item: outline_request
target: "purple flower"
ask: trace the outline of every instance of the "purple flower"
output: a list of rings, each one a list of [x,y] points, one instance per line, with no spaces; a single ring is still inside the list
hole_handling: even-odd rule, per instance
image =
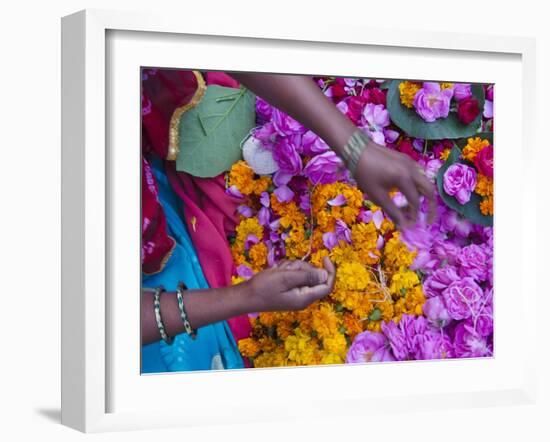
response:
[[[285,137],[280,139],[273,148],[273,156],[281,171],[293,175],[297,175],[301,173],[302,169],[302,161],[294,143],[293,143],[291,139]]]
[[[258,96],[256,98],[256,111],[257,115],[262,122],[265,122],[270,120],[271,118],[273,109],[271,105],[267,102]]]
[[[272,116],[272,122],[275,129],[280,135],[284,137],[290,135],[303,133],[306,129],[301,124],[283,112],[273,107]]]
[[[471,84],[460,83],[456,83],[454,86],[453,90],[454,94],[454,98],[458,101],[468,98],[472,96],[471,85]]]
[[[227,194],[237,198],[244,198],[244,197],[237,187],[238,186],[233,185],[226,189],[226,192]]]
[[[467,319],[477,314],[478,314],[483,297],[483,293],[482,290],[473,278],[467,277],[451,283],[443,292],[442,295],[447,309],[451,318],[458,320]]]
[[[448,115],[450,107],[450,102],[453,95],[453,89],[445,89],[441,90],[439,83],[435,82],[424,82],[422,88],[416,92],[413,104],[417,112],[424,121],[428,122],[432,122],[439,118],[446,118]]]
[[[252,269],[248,266],[244,264],[242,264],[237,267],[237,275],[243,278],[248,279],[254,275],[254,273]]]
[[[277,138],[277,133],[272,123],[268,122],[262,126],[253,130],[253,137],[261,141],[263,147],[269,150],[272,150],[274,144]]]
[[[422,307],[425,315],[433,325],[434,327],[439,328],[444,327],[450,323],[451,319],[443,301],[440,296],[433,296],[435,297],[428,298]]]
[[[397,360],[407,360],[409,356],[409,351],[406,338],[404,333],[402,329],[396,325],[394,321],[390,321],[382,324],[382,330],[385,336],[387,337],[391,347],[393,354]]]
[[[339,219],[337,220],[336,221],[336,233],[338,240],[343,240],[347,242],[347,243],[351,243],[352,242],[351,235],[351,231],[347,225],[343,220]]]
[[[452,265],[456,265],[456,258],[462,247],[447,239],[443,239],[439,238],[434,241],[433,247],[433,251],[438,257],[441,260]]]
[[[385,140],[386,143],[390,143],[391,144],[395,142],[399,137],[400,133],[394,130],[383,128],[383,133]]]
[[[440,168],[443,164],[443,161],[439,159],[433,159],[428,161],[425,168],[425,172],[426,176],[430,181],[435,182],[435,180]]]
[[[429,360],[430,359],[439,359],[452,358],[454,357],[453,346],[452,342],[449,336],[442,331],[429,329],[426,333],[416,335],[414,340],[415,352],[415,359]]]
[[[455,163],[448,168],[444,174],[443,181],[443,186],[446,193],[451,196],[454,196],[458,202],[462,205],[466,204],[470,199],[472,192],[475,188],[477,180],[475,169],[464,164],[459,163]]]
[[[459,273],[463,276],[468,276],[476,279],[479,281],[483,281],[487,280],[488,274],[488,268],[492,263],[488,258],[482,247],[476,244],[471,244],[471,245],[464,247],[460,252],[457,257],[458,262],[460,266]]]
[[[357,335],[349,349],[346,358],[346,363],[382,362],[387,361],[394,361],[395,359],[392,355],[386,337],[381,333],[368,331],[364,331]]]
[[[304,175],[311,180],[312,183],[317,184],[329,184],[341,179],[344,175],[345,169],[343,163],[333,151],[328,151],[312,158],[308,163],[304,169]]]
[[[429,276],[424,280],[423,286],[424,292],[427,297],[435,297],[441,295],[446,288],[453,282],[461,280],[455,268],[451,266],[446,266],[435,271]]]
[[[328,204],[331,206],[341,206],[345,204],[346,204],[346,199],[344,195],[343,194],[339,194],[334,198],[328,201]]]
[[[326,248],[330,250],[337,246],[338,242],[338,240],[337,236],[335,232],[327,232],[322,235],[323,243]]]
[[[247,218],[249,218],[254,215],[253,209],[248,206],[244,205],[239,205],[237,209],[238,213],[242,215]]]
[[[307,131],[302,137],[301,144],[302,142],[302,151],[304,155],[313,156],[317,154],[325,152],[329,150],[329,146],[319,137],[315,133],[311,131]]]
[[[373,141],[381,145],[385,145],[385,141],[384,128],[390,124],[390,120],[389,113],[383,104],[379,104],[367,103],[363,111],[363,116],[362,120],[363,124],[362,129],[367,132],[367,133]]]
[[[269,209],[265,207],[261,207],[258,213],[258,220],[260,225],[265,226],[269,224],[270,217],[270,213]]]
[[[445,231],[454,233],[462,238],[467,238],[471,231],[473,227],[471,223],[465,218],[460,215],[454,210],[445,210],[442,214],[440,218],[441,226]]]
[[[267,208],[270,207],[270,200],[269,193],[267,192],[262,192],[260,198],[260,203],[261,203],[263,207]]]
[[[287,202],[293,199],[294,195],[294,193],[288,186],[284,185],[275,189],[273,193],[274,193],[278,201],[282,203]]]
[[[486,338],[477,333],[469,327],[468,327],[466,323],[461,323],[454,329],[454,344],[453,342],[455,356],[460,358],[471,357],[484,357],[492,355],[492,347]]]
[[[245,250],[248,250],[251,246],[259,243],[259,238],[256,236],[252,234],[249,234],[246,239],[244,244]]]
[[[483,117],[488,118],[486,119],[493,118],[494,113],[493,112],[493,101],[486,100],[484,104]]]

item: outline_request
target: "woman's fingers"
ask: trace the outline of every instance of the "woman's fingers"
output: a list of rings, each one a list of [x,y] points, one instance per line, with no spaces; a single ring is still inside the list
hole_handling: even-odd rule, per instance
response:
[[[423,174],[417,171],[417,173],[413,175],[413,179],[418,188],[419,192],[427,198],[429,207],[428,216],[428,222],[430,223],[434,221],[436,214],[437,205],[436,200],[435,188],[434,184],[427,179]]]

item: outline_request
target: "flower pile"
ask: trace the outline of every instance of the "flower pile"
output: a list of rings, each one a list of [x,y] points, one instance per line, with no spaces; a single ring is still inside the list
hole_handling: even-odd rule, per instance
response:
[[[320,138],[287,115],[257,97],[257,126],[247,142],[260,143],[263,150],[272,153],[276,171],[269,175],[258,175],[254,158],[235,163],[227,175],[227,192],[243,200],[238,210],[242,218],[230,240],[236,271],[233,282],[238,283],[284,259],[302,259],[319,267],[327,255],[337,266],[335,289],[330,295],[299,312],[273,312],[250,315],[252,331],[250,336],[237,342],[241,353],[256,367],[288,366],[400,360],[491,356],[493,343],[493,228],[475,224],[450,207],[439,196],[437,221],[427,224],[427,202],[423,200],[417,226],[399,232],[384,212],[359,190],[336,155]],[[424,170],[427,177],[435,183],[440,170],[456,147],[452,140],[426,140],[411,137],[394,124],[387,108],[385,82],[378,80],[338,78],[314,78],[320,88],[353,123],[377,143],[411,156]],[[460,161],[448,166],[443,179],[446,196],[467,203],[473,193],[482,197],[481,210],[492,214],[492,144],[479,137],[465,139]],[[399,87],[402,104],[415,109],[427,121],[447,117],[452,99],[461,103],[468,98],[469,85],[445,83],[420,83],[404,81]],[[492,86],[485,90],[485,112],[479,130],[492,129]],[[397,190],[390,195],[399,207],[407,204],[405,197]]]

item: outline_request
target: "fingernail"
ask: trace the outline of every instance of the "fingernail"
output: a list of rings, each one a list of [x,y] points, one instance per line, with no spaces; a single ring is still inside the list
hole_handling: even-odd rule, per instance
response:
[[[328,278],[328,274],[326,270],[322,269],[318,269],[317,272],[319,279],[320,283],[322,283],[326,282]]]

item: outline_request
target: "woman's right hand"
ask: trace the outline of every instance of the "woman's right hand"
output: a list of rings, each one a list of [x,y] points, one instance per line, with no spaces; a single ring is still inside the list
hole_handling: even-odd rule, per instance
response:
[[[319,269],[308,263],[298,260],[281,262],[275,267],[261,271],[246,282],[250,311],[256,312],[269,311],[279,311],[300,310],[305,308],[313,302],[326,296],[332,292],[334,284],[336,271],[334,265],[327,256],[323,261],[324,269]]]

